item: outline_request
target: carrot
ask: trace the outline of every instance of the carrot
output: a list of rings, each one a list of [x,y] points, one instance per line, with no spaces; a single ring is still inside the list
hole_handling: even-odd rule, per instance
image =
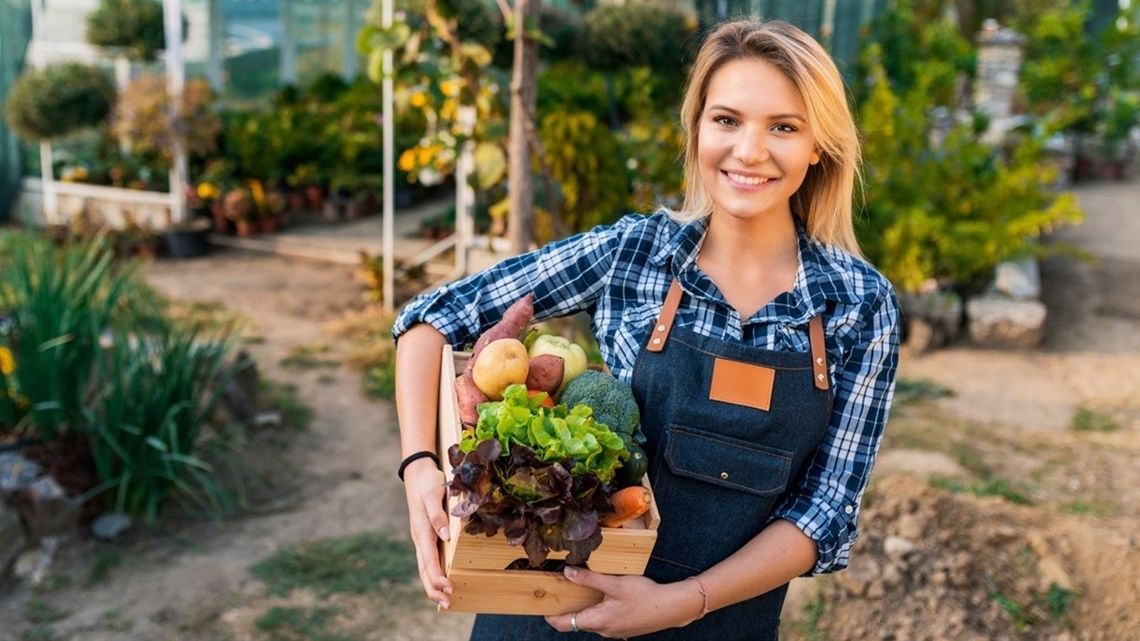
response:
[[[603,516],[603,526],[608,527],[620,527],[626,523],[640,516],[650,509],[652,498],[650,491],[642,485],[636,485],[619,490],[610,497],[615,511]]]
[[[486,331],[478,338],[472,350],[472,354],[465,367],[464,374],[469,374],[473,371],[475,363],[484,347],[493,341],[504,338],[511,338],[518,339],[534,316],[533,293],[529,293],[508,307],[501,320]]]

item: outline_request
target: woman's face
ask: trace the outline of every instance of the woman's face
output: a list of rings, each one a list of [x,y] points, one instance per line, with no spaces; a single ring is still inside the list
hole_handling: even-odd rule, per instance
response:
[[[771,63],[757,59],[740,59],[727,63],[715,72],[710,81],[698,131],[698,163],[702,182],[713,204],[713,216],[730,216],[744,221],[790,212],[789,200],[802,184],[810,165],[818,162],[814,139],[808,127],[805,106],[799,91],[790,79]]]

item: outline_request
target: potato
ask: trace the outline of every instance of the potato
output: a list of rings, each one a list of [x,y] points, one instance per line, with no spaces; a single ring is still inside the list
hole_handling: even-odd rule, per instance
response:
[[[530,390],[534,390],[546,392],[552,396],[561,387],[565,369],[565,363],[563,358],[549,354],[544,354],[530,359],[528,375],[526,381],[526,387]]]
[[[522,384],[526,382],[529,369],[529,360],[526,348],[517,338],[505,338],[490,342],[481,351],[472,370],[472,377],[477,388],[491,400],[501,400],[504,389],[513,384]]]

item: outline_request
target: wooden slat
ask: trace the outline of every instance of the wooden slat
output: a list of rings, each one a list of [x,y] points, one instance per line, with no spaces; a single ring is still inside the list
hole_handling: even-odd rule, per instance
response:
[[[453,568],[448,575],[455,587],[447,612],[458,612],[496,614],[554,615],[580,611],[601,601],[603,597],[601,592],[572,583],[563,577],[561,573],[528,571],[472,570]]]

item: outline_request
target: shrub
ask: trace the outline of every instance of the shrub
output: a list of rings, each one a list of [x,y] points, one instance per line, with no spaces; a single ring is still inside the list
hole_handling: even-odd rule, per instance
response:
[[[598,8],[587,15],[584,36],[587,62],[600,69],[613,70],[633,66],[649,66],[659,71],[679,73],[682,67],[684,44],[694,30],[686,15],[677,10],[666,6],[630,3],[622,5],[609,5]]]
[[[978,127],[966,122],[942,131],[928,106],[929,86],[938,76],[938,70],[917,69],[915,86],[903,94],[895,94],[878,59],[879,49],[873,44],[868,50],[872,88],[858,115],[866,141],[864,152],[866,187],[865,212],[858,231],[869,257],[901,290],[914,291],[930,278],[948,280],[975,291],[985,285],[999,261],[1044,253],[1039,237],[1058,225],[1079,222],[1083,217],[1072,194],[1055,195],[1049,187],[1057,172],[1044,164],[1039,140],[1016,140],[1004,154],[979,140]]]
[[[112,130],[119,139],[128,141],[133,151],[143,154],[160,155],[169,162],[173,155],[173,147],[176,140],[180,141],[191,155],[203,157],[216,151],[222,121],[210,109],[212,98],[210,86],[203,80],[191,80],[185,86],[177,122],[171,117],[165,75],[147,74],[134,79],[122,93],[115,107],[112,122]]]
[[[615,135],[591,113],[557,111],[542,118],[539,133],[544,152],[544,161],[558,184],[561,194],[558,216],[568,232],[573,233],[586,230],[596,225],[613,221],[621,215],[629,189],[629,177]]]
[[[12,130],[21,138],[35,142],[62,138],[81,129],[99,124],[109,115],[115,94],[115,89],[111,79],[96,67],[75,63],[65,63],[47,67],[42,70],[29,70],[19,77],[13,85],[5,104],[5,118]]]
[[[128,50],[130,57],[146,61],[154,60],[157,52],[165,47],[165,35],[162,3],[155,0],[100,0],[100,5],[87,16],[86,40],[94,46],[123,48]]]

